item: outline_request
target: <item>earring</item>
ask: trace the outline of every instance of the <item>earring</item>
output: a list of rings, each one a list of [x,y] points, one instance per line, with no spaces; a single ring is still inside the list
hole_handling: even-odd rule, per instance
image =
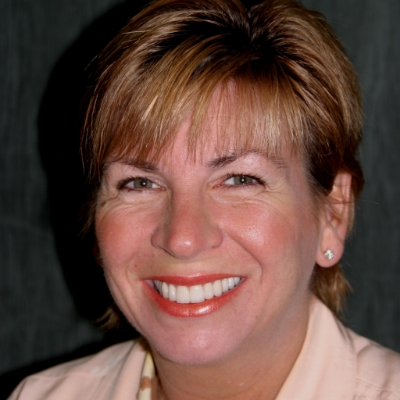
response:
[[[334,252],[330,249],[329,249],[325,251],[324,255],[326,259],[331,260],[334,258]]]

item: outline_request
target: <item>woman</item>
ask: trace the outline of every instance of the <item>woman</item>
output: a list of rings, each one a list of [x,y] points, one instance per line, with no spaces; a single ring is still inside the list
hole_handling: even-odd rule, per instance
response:
[[[86,115],[82,145],[84,165],[94,190],[86,229],[94,227],[97,241],[95,252],[115,301],[107,313],[107,326],[114,326],[124,317],[143,335],[143,341],[122,343],[93,356],[51,369],[22,381],[10,399],[184,399],[400,399],[400,356],[344,328],[334,315],[339,313],[348,286],[338,265],[353,217],[354,203],[364,182],[357,156],[361,135],[361,107],[356,75],[341,46],[322,16],[290,0],[267,0],[247,9],[237,0],[157,0],[133,19],[98,58],[99,68]]]

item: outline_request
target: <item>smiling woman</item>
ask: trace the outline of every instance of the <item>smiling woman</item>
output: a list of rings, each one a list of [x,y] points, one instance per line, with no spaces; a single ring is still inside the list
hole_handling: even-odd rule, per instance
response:
[[[268,0],[247,8],[237,0],[158,0],[135,16],[97,59],[98,71],[89,99],[81,150],[92,189],[86,229],[94,229],[97,241],[95,251],[115,302],[106,314],[108,326],[116,325],[121,315],[142,334],[143,340],[117,345],[96,355],[51,369],[24,381],[10,398],[51,399],[57,398],[138,399],[362,399],[400,399],[400,356],[344,328],[335,315],[339,314],[348,286],[339,265],[353,216],[354,203],[364,182],[357,156],[361,135],[361,106],[356,75],[341,46],[322,16],[290,0]]]
[[[310,297],[308,288],[319,247],[324,235],[324,221],[319,221],[314,212],[315,206],[301,161],[286,151],[280,156],[279,163],[254,149],[235,154],[236,148],[223,154],[218,147],[218,121],[213,119],[207,127],[208,141],[197,154],[189,155],[187,140],[191,122],[183,123],[168,154],[162,155],[151,171],[144,171],[140,165],[116,161],[107,166],[98,195],[101,206],[97,207],[95,220],[96,234],[107,281],[117,303],[126,317],[149,341],[156,359],[160,357],[182,364],[209,364],[224,360],[231,362],[244,351],[249,354],[262,351],[258,345],[263,339],[280,349],[288,340],[297,342],[294,352],[298,353],[304,340]],[[134,188],[133,184],[138,178],[153,183],[145,188]],[[276,329],[296,332],[295,338],[290,335],[274,335]],[[270,362],[273,358],[275,366],[280,362],[270,354],[259,361]],[[204,293],[211,285],[213,298],[205,299]],[[183,317],[201,317],[194,322]],[[280,361],[292,363],[289,358]]]

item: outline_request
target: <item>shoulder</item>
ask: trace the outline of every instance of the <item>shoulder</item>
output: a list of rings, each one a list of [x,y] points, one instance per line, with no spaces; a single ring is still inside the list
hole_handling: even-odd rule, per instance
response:
[[[138,390],[142,366],[146,351],[141,341],[130,341],[112,346],[96,354],[53,367],[24,379],[10,396],[9,400],[45,400],[75,399],[80,398],[98,400],[112,398],[111,392],[117,390],[117,382],[124,378],[124,370],[129,366],[131,380],[128,383],[132,390]]]
[[[277,400],[380,400],[400,400],[400,355],[370,340],[360,336],[344,326],[325,305],[315,298],[311,304],[309,324],[303,347],[289,375],[278,396]]]
[[[361,399],[400,400],[400,354],[384,347],[364,337],[360,336],[349,330],[349,332],[353,342],[356,355],[357,364],[355,400]]]

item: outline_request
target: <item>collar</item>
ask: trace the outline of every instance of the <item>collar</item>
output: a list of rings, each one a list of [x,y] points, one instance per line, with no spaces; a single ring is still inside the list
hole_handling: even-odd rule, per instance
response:
[[[345,400],[353,398],[356,379],[356,354],[351,337],[346,329],[323,303],[314,297],[311,306],[311,311],[306,338],[301,351],[296,362],[278,395],[277,400],[306,400],[315,399],[334,400],[341,399]]]
[[[151,383],[155,376],[155,368],[152,356],[149,350],[147,350],[145,358],[143,365],[140,383],[139,391],[137,397],[138,400],[151,400],[152,396],[152,387]]]

